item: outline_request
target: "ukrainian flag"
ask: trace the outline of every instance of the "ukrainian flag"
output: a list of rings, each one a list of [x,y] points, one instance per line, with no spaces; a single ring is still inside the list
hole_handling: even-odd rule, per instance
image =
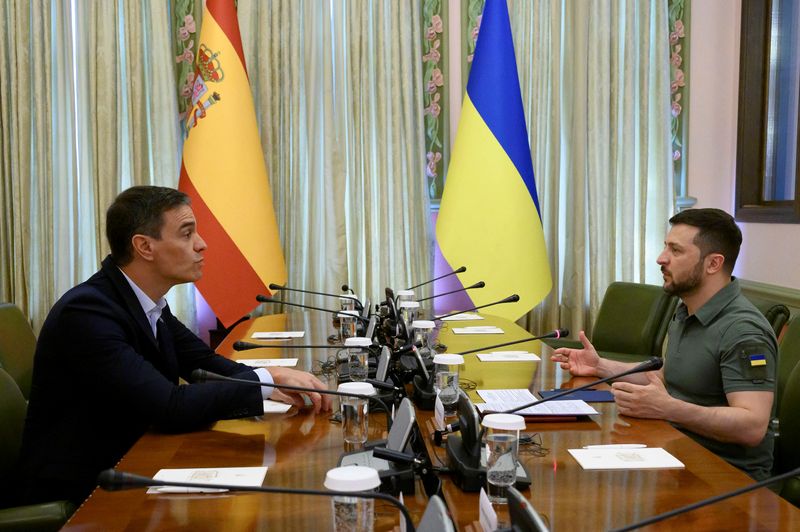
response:
[[[485,7],[437,222],[436,235],[442,253],[451,265],[467,265],[467,271],[458,277],[464,286],[481,279],[487,283],[485,289],[469,294],[476,306],[499,300],[513,293],[520,294],[520,302],[492,307],[490,313],[515,321],[540,302],[550,291],[552,283],[541,220],[507,7],[504,0],[487,0]]]

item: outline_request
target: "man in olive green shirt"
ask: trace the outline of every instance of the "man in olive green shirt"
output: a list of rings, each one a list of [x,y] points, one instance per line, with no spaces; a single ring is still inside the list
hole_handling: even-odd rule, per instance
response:
[[[768,477],[772,466],[772,435],[768,430],[774,395],[777,343],[770,325],[759,311],[741,294],[738,282],[731,274],[741,245],[741,233],[730,215],[717,209],[689,209],[669,219],[672,226],[658,260],[664,279],[664,291],[681,297],[681,302],[669,327],[668,344],[664,367],[660,371],[634,375],[613,384],[612,389],[620,413],[635,417],[664,419],[674,424],[698,442],[757,479]],[[625,370],[633,365],[600,358],[581,330],[582,349],[561,348],[554,352],[552,359],[575,375],[606,377]]]

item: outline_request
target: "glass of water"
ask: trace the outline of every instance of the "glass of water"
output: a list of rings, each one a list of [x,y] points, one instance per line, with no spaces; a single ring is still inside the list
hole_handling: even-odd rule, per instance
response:
[[[347,338],[354,337],[356,336],[356,324],[358,312],[354,310],[350,310],[346,311],[342,311],[337,314],[340,324],[339,339],[343,344]]]
[[[350,379],[355,382],[364,382],[368,377],[368,370],[369,348],[372,344],[371,339],[362,337],[352,337],[345,340],[345,345],[348,355],[348,367]]]
[[[367,441],[368,435],[368,424],[369,402],[366,397],[354,397],[340,396],[340,405],[342,417],[342,423],[344,439],[346,443],[362,444]],[[343,393],[367,396],[375,395],[375,389],[371,384],[363,382],[352,382],[339,384],[338,391]]]
[[[435,375],[434,388],[444,408],[445,417],[455,417],[458,397],[460,366],[464,364],[463,356],[456,354],[436,354],[433,359]]]
[[[518,449],[519,431],[524,429],[526,425],[523,416],[511,414],[490,414],[483,418],[482,425],[487,429],[486,436],[486,463],[487,493],[492,503],[507,504],[506,490],[516,482],[516,476]]]
[[[374,500],[370,498],[342,496],[334,496],[332,500],[332,513],[335,532],[372,532],[374,527]],[[345,466],[332,469],[327,472],[324,486],[330,490],[347,492],[372,491],[380,486],[380,481],[377,471],[372,468],[361,466]]]

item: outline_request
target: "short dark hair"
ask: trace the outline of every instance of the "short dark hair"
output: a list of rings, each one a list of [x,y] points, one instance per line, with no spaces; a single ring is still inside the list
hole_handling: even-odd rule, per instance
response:
[[[171,188],[155,186],[134,186],[120,193],[107,210],[106,219],[106,234],[111,250],[112,259],[119,266],[125,266],[133,260],[132,237],[137,234],[143,234],[157,239],[161,239],[161,230],[163,223],[163,213],[169,210],[182,205],[190,205],[190,197],[182,192]]]
[[[668,220],[671,225],[682,224],[696,227],[700,229],[694,239],[694,244],[698,246],[701,252],[701,259],[712,253],[718,253],[723,255],[724,259],[723,268],[728,274],[732,273],[739,254],[742,241],[742,234],[732,216],[723,210],[711,208],[685,209]]]

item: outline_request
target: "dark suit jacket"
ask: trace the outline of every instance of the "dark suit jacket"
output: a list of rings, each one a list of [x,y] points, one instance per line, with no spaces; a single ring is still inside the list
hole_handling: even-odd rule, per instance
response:
[[[190,431],[220,419],[259,415],[264,412],[260,387],[220,382],[178,386],[178,377],[188,378],[194,369],[201,368],[225,375],[258,380],[251,369],[216,354],[165,308],[156,339],[139,302],[127,281],[109,257],[104,260],[100,271],[65,294],[50,311],[39,336],[34,362],[33,381],[23,439],[21,467],[24,502],[60,499],[81,501],[94,489],[96,476],[102,469],[114,467],[124,454],[151,425],[165,431]]]

